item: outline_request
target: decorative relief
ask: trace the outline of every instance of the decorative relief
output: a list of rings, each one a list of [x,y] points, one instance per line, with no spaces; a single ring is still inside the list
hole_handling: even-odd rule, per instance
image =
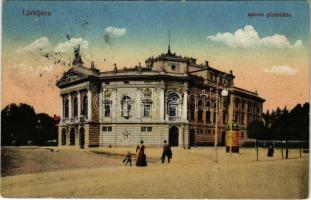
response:
[[[88,76],[80,74],[73,72],[68,72],[64,74],[62,78],[58,81],[57,85],[60,85],[75,81],[86,78]]]
[[[128,132],[126,128],[122,133],[124,137],[124,141],[128,141],[129,139],[129,135],[130,135],[132,134]]]
[[[104,97],[106,98],[110,98],[112,93],[110,90],[105,90],[104,93]]]
[[[152,93],[151,89],[148,88],[143,91],[144,98],[150,99],[152,95]]]

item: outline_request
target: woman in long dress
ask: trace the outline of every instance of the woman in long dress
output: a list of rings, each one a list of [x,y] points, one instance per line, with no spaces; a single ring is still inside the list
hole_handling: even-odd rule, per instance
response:
[[[141,144],[142,145],[137,146],[136,153],[139,150],[136,162],[136,166],[147,166],[146,156],[144,152],[145,148],[146,147],[142,144],[144,143],[142,139]]]

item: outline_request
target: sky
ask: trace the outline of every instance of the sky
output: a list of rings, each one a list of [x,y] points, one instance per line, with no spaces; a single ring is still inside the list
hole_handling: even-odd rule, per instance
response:
[[[226,72],[233,70],[236,86],[252,91],[257,91],[260,96],[265,99],[264,110],[287,106],[290,109],[298,103],[303,103],[309,101],[309,4],[304,1],[196,1],[154,2],[66,1],[5,1],[2,6],[2,95],[1,104],[2,108],[11,103],[27,103],[34,106],[36,112],[44,112],[51,115],[60,114],[60,106],[59,89],[54,85],[65,71],[69,70],[73,55],[73,47],[80,44],[82,57],[86,67],[90,66],[92,60],[101,71],[112,69],[115,62],[118,67],[131,67],[151,56],[156,56],[167,51],[169,29],[171,33],[171,49],[179,55],[196,57],[198,64],[208,60],[211,66]],[[27,12],[36,10],[51,14],[39,16],[27,15]],[[288,17],[268,16],[270,12],[287,14]],[[256,13],[260,16],[249,16]]]

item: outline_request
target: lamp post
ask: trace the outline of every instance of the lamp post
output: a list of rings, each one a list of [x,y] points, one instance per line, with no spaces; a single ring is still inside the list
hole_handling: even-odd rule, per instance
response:
[[[80,131],[80,148],[83,149],[84,149],[84,145],[85,141],[84,142],[85,135],[84,131],[85,132],[83,127],[84,125],[85,120],[84,115],[81,115],[80,118],[80,122],[81,126]],[[83,128],[83,134],[81,131]]]
[[[214,146],[215,150],[215,154],[216,154],[215,158],[215,162],[218,162],[218,112],[221,111],[222,111],[223,104],[221,100],[222,97],[227,97],[228,95],[228,90],[222,88],[221,95],[218,94],[218,77],[216,80],[216,85],[215,104],[215,136]],[[221,105],[220,106],[217,104],[221,103]]]

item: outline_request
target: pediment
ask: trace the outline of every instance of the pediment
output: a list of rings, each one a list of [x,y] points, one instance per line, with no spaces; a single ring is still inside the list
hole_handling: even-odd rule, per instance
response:
[[[88,78],[88,76],[84,74],[82,74],[71,69],[72,70],[67,71],[62,77],[56,84],[58,87],[64,85],[68,84],[69,83],[75,82],[80,80],[84,80],[84,79]]]

